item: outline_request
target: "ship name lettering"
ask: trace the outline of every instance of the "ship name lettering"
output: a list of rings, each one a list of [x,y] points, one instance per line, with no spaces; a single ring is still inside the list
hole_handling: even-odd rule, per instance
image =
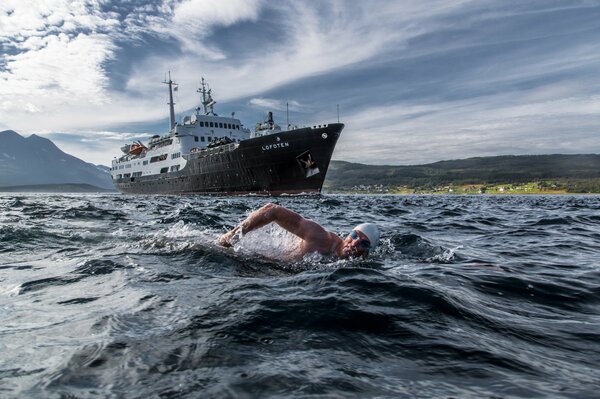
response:
[[[277,143],[273,144],[263,145],[262,148],[263,151],[267,151],[272,149],[289,147],[289,142],[285,142],[281,143]]]

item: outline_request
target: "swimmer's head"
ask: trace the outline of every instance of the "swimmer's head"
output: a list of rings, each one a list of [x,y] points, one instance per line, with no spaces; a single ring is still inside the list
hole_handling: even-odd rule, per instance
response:
[[[379,230],[375,224],[371,223],[363,223],[354,228],[344,241],[343,252],[345,256],[365,256],[378,244],[380,235]]]
[[[372,248],[376,247],[378,244],[380,236],[380,232],[378,228],[375,224],[371,223],[362,223],[354,228],[354,231],[359,231],[365,235],[370,242]]]

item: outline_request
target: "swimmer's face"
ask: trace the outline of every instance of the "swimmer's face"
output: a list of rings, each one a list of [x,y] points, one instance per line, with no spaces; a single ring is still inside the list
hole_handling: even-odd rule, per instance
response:
[[[353,230],[344,240],[342,249],[344,256],[349,257],[356,257],[365,256],[368,254],[371,247],[371,244],[367,237],[361,231]]]

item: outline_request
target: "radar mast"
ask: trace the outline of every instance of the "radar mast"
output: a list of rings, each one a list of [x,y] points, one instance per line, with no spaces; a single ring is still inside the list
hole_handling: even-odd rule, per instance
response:
[[[204,115],[216,115],[214,112],[213,107],[216,102],[212,97],[212,90],[209,86],[207,82],[206,83],[202,76],[201,83],[201,87],[196,90],[202,95],[202,103],[204,110]]]

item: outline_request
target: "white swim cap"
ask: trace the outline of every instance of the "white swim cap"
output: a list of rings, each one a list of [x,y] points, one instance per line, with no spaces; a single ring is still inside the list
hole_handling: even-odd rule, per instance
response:
[[[378,245],[380,235],[380,231],[376,225],[372,223],[362,223],[354,228],[354,230],[359,231],[365,235],[369,240],[371,244],[371,250]]]

